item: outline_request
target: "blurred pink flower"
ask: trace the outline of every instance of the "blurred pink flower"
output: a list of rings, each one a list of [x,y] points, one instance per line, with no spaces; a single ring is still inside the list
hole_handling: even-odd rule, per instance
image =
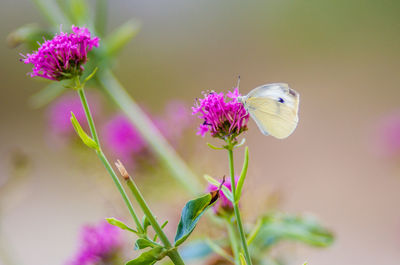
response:
[[[156,126],[164,136],[170,141],[175,141],[180,138],[185,130],[190,126],[192,121],[190,113],[190,108],[184,103],[178,100],[175,100],[168,102],[162,115],[158,116],[154,116],[152,119]]]
[[[32,77],[37,76],[52,80],[58,81],[69,78],[74,75],[79,74],[84,70],[83,66],[87,61],[87,52],[93,48],[99,46],[99,37],[91,37],[91,33],[87,28],[72,26],[73,33],[67,33],[61,32],[55,35],[53,39],[47,40],[42,44],[40,46],[38,50],[31,54],[21,55],[25,58],[20,60],[26,64],[33,63],[33,72],[29,74]]]
[[[382,119],[379,125],[379,147],[383,155],[389,156],[393,156],[400,155],[400,111],[387,116]]]
[[[104,141],[105,147],[112,151],[114,155],[120,159],[124,162],[128,164],[134,159],[134,155],[138,154],[146,147],[146,143],[137,130],[125,115],[119,114],[113,117],[107,122],[103,128],[102,133]]]
[[[209,93],[203,93],[205,98],[198,100],[193,108],[193,115],[199,114],[199,118],[203,120],[203,122],[199,127],[197,134],[205,136],[206,132],[210,130],[211,136],[223,139],[229,136],[236,137],[247,130],[247,124],[249,119],[249,115],[242,105],[237,99],[240,95],[237,88],[232,92],[228,92],[226,96],[222,93],[211,92]]]
[[[83,227],[80,234],[80,245],[78,251],[72,260],[67,263],[67,265],[92,265],[101,263],[102,264],[109,264],[117,253],[121,250],[122,246],[122,240],[121,236],[120,231],[117,227],[113,226],[106,222],[103,221],[96,225],[88,225]]]
[[[139,156],[148,155],[148,146],[146,141],[142,137],[138,131],[126,116],[122,114],[118,114],[113,117],[103,126],[102,131],[105,147],[112,152],[114,156],[121,160],[128,165],[133,166]],[[190,124],[190,113],[185,104],[179,101],[170,101],[167,105],[163,114],[158,116],[153,115],[149,115],[155,125],[167,140],[174,142],[180,138],[183,132]]]
[[[48,123],[51,132],[57,136],[71,136],[75,135],[73,127],[70,120],[72,110],[82,127],[87,128],[87,122],[85,114],[79,96],[75,93],[71,92],[63,95],[51,103],[47,111]],[[93,93],[89,93],[87,97],[91,110],[92,114],[94,118],[99,117],[101,110],[101,106],[99,97]]]

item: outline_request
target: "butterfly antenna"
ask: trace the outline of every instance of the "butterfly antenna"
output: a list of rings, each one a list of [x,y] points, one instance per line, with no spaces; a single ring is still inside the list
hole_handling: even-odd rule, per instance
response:
[[[238,77],[237,86],[236,86],[239,90],[240,82],[240,74]]]

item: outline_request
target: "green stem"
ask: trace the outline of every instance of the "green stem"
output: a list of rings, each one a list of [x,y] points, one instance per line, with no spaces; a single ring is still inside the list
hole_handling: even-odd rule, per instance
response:
[[[99,147],[99,151],[96,152],[101,161],[112,178],[126,205],[131,215],[132,216],[137,227],[137,229],[140,234],[144,234],[144,230],[141,223],[134,210],[132,204],[129,199],[119,180],[117,176],[106,157],[102,151],[100,145],[96,130],[93,119],[84,91],[83,87],[77,86],[78,93],[80,97],[90,129],[92,136]]]
[[[103,70],[99,76],[98,74],[98,79],[104,90],[109,97],[125,114],[128,118],[135,126],[154,152],[167,166],[170,170],[172,174],[179,182],[183,184],[185,188],[193,194],[200,194],[202,185],[199,183],[198,179],[176,152],[165,139],[153,123],[119,82],[110,70]]]
[[[240,239],[242,243],[242,246],[247,265],[252,265],[252,263],[249,252],[248,248],[241,218],[237,200],[236,199],[236,185],[234,173],[233,149],[232,143],[230,141],[227,148],[229,157],[230,177],[231,175],[232,190],[234,202],[233,204],[235,216],[239,232]]]
[[[227,228],[230,242],[233,254],[234,254],[235,262],[235,264],[239,265],[240,260],[239,255],[239,248],[237,240],[237,235],[236,235],[233,223],[231,219],[231,217],[227,218],[226,217]]]
[[[118,178],[112,167],[106,157],[102,151],[98,151],[100,152],[96,152],[106,169],[112,178],[125,203],[126,204],[131,215],[132,216],[137,227],[138,232],[143,235],[145,234],[144,230],[140,221],[134,210],[132,205]]]
[[[172,248],[172,245],[164,232],[154,216],[154,215],[147,204],[138,188],[132,178],[127,174],[126,170],[121,171],[120,168],[121,173],[125,179],[127,183],[127,185],[131,191],[146,217],[147,217],[155,232],[158,236],[163,244],[167,249],[171,249],[168,255],[175,265],[179,265],[185,264],[184,263],[177,250]],[[124,167],[120,163],[120,167]]]
[[[79,89],[78,88],[78,93],[81,100],[82,106],[83,104],[84,109],[87,119],[90,129],[93,139],[96,143],[100,146],[99,140],[95,126],[92,116],[84,91],[83,87]]]

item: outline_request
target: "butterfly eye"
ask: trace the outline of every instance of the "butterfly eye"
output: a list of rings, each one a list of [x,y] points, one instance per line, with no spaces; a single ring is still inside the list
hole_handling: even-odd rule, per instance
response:
[[[278,100],[279,103],[284,103],[285,102],[283,98],[282,100],[281,96]]]

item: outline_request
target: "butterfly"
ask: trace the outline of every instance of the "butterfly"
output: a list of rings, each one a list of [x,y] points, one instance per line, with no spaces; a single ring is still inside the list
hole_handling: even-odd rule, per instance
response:
[[[288,84],[282,83],[273,83],[271,84],[266,84],[255,88],[249,92],[246,96],[238,97],[238,101],[242,103],[244,107],[251,117],[256,123],[261,132],[265,135],[270,135],[279,139],[283,139],[291,135],[296,128],[298,123],[299,94],[288,86]]]

